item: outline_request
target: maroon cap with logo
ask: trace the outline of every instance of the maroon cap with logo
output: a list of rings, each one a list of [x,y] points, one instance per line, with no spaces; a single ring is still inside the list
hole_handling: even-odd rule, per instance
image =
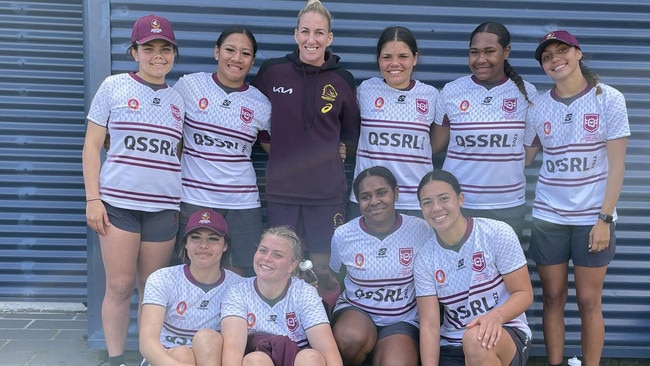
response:
[[[223,216],[219,213],[215,211],[206,209],[202,209],[191,214],[185,229],[185,235],[199,228],[206,228],[212,230],[218,234],[224,236],[228,234],[228,226]]]
[[[578,49],[580,49],[579,43],[575,37],[567,31],[563,30],[557,30],[548,33],[541,39],[535,51],[535,59],[539,62],[541,62],[541,55],[548,44],[555,42],[560,42],[569,45]]]
[[[143,44],[152,40],[158,39],[162,39],[176,45],[175,36],[170,22],[166,18],[152,14],[140,18],[135,22],[133,26],[131,39],[132,43]]]

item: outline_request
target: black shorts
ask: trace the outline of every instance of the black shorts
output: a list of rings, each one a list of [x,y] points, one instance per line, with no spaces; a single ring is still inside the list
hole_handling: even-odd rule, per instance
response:
[[[521,241],[521,239],[523,232],[526,212],[528,211],[528,207],[524,203],[524,205],[500,209],[473,209],[461,208],[461,212],[466,216],[477,217],[484,217],[505,222],[511,226]]]
[[[615,223],[610,223],[610,245],[604,250],[595,253],[589,252],[589,234],[593,226],[589,225],[580,226],[576,225],[565,225],[557,224],[542,220],[537,218],[533,218],[531,236],[528,252],[528,256],[536,263],[542,265],[553,265],[567,262],[571,259],[574,265],[589,267],[602,267],[608,265],[614,257],[616,246]]]
[[[516,353],[509,366],[525,366],[530,353],[531,345],[531,339],[522,331],[516,328],[504,326],[504,330],[509,334],[516,347]],[[440,346],[440,359],[439,366],[465,366],[465,357],[462,346]]]
[[[405,322],[399,322],[385,326],[379,326],[375,325],[377,333],[377,341],[388,336],[398,334],[403,334],[413,338],[415,342],[419,342],[419,329],[415,325]],[[354,306],[349,306],[338,310],[332,315],[332,324],[333,326],[340,315],[347,311],[356,311],[366,316],[371,323],[375,324],[370,315],[366,312]]]
[[[174,239],[178,231],[179,223],[179,212],[175,210],[166,210],[155,212],[150,212],[126,209],[115,207],[103,201],[110,223],[117,228],[124,231],[140,234],[140,241],[153,242],[165,242]]]

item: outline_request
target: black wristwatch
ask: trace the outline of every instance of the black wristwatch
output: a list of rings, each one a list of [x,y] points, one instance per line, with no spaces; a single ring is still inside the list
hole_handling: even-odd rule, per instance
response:
[[[598,218],[606,223],[612,223],[614,218],[612,215],[610,215],[603,213],[599,213]]]

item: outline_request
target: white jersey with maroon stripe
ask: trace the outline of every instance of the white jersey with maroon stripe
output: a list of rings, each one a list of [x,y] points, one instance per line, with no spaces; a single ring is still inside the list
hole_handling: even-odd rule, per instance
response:
[[[524,173],[525,154],[522,142],[528,106],[528,102],[511,79],[507,79],[501,84],[488,89],[474,81],[471,75],[460,78],[445,85],[438,99],[435,121],[437,125],[444,125],[450,127],[450,139],[443,169],[451,172],[458,178],[465,196],[464,207],[470,209],[500,209],[518,206],[525,203],[525,193],[526,181]],[[524,81],[529,100],[533,99],[538,93],[532,84]]]
[[[167,209],[179,210],[181,191],[181,168],[178,156],[182,135],[183,119],[185,112],[184,102],[179,94],[170,86],[155,90],[133,73],[108,76],[100,86],[91,104],[87,119],[93,123],[107,128],[110,135],[110,146],[100,172],[100,197],[111,205],[126,209],[155,212]]]
[[[618,90],[601,83],[602,94],[596,94],[596,88],[592,88],[569,105],[564,104],[549,91],[537,98],[529,112],[529,119],[523,143],[528,146],[534,144],[537,136],[543,148],[543,162],[538,180],[533,208],[533,216],[553,223],[573,225],[594,225],[602,207],[608,173],[607,141],[630,136],[630,130],[624,96]]]
[[[417,217],[406,215],[399,215],[396,229],[382,240],[368,233],[362,217],[356,218],[337,228],[333,235],[330,268],[338,274],[344,267],[348,270],[344,280],[345,289],[336,303],[334,311],[350,306],[354,306],[368,313],[377,326],[385,326],[401,322],[407,322],[419,327],[414,291],[413,274],[413,260],[424,243],[433,235],[433,231],[425,221]]]
[[[439,301],[444,307],[443,323],[440,330],[441,345],[460,346],[467,324],[477,317],[481,316],[506,302],[510,296],[502,276],[511,273],[527,265],[526,259],[517,236],[512,228],[506,223],[492,219],[468,217],[468,233],[464,236],[461,248],[449,249],[440,244],[435,236],[428,241],[415,259],[415,287],[417,297],[437,296]],[[519,329],[530,338],[531,332],[524,313],[503,324]]]
[[[374,77],[361,83],[357,91],[359,105],[361,112],[361,128],[356,158],[355,177],[363,170],[378,165],[386,167],[395,175],[399,188],[399,200],[395,203],[396,209],[409,210],[420,210],[416,192],[420,179],[428,172],[433,170],[431,145],[429,133],[433,120],[438,92],[434,87],[416,80],[410,90],[401,90],[390,87],[380,78]],[[349,200],[356,202],[353,192]]]
[[[283,294],[278,302],[271,306],[260,294],[255,284],[256,277],[243,279],[244,281],[232,287],[223,303],[221,313],[222,319],[231,316],[239,317],[247,320],[248,334],[259,333],[264,333],[287,336],[301,348],[309,346],[305,330],[320,324],[330,324],[324,307],[315,287],[295,277],[291,277],[290,284]]]
[[[196,205],[217,207],[227,209],[244,209],[261,207],[256,175],[251,159],[252,146],[256,142],[258,131],[270,129],[271,106],[269,100],[257,89],[248,85],[238,90],[227,93],[213,80],[213,74],[201,72],[187,75],[180,78],[174,87],[184,98],[187,112],[184,129],[184,143],[182,159],[182,201]]]
[[[222,269],[220,278],[216,284],[208,285],[200,283],[194,279],[189,270],[188,266],[183,264],[171,267],[162,268],[154,272],[148,277],[143,298],[143,305],[149,304],[163,306],[166,311],[160,338],[161,344],[166,347],[172,347],[185,345],[190,346],[194,335],[199,329],[209,329],[220,331],[220,317],[221,305],[227,291],[235,284],[242,281],[242,277],[228,270]]]

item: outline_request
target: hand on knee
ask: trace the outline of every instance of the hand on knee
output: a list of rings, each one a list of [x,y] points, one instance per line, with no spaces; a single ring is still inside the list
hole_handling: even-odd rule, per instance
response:
[[[462,342],[463,351],[467,360],[480,360],[486,357],[490,353],[494,353],[494,346],[490,349],[482,345],[482,341],[478,340],[479,331],[480,327],[477,326],[466,330],[463,335]],[[473,364],[471,361],[469,364]]]

